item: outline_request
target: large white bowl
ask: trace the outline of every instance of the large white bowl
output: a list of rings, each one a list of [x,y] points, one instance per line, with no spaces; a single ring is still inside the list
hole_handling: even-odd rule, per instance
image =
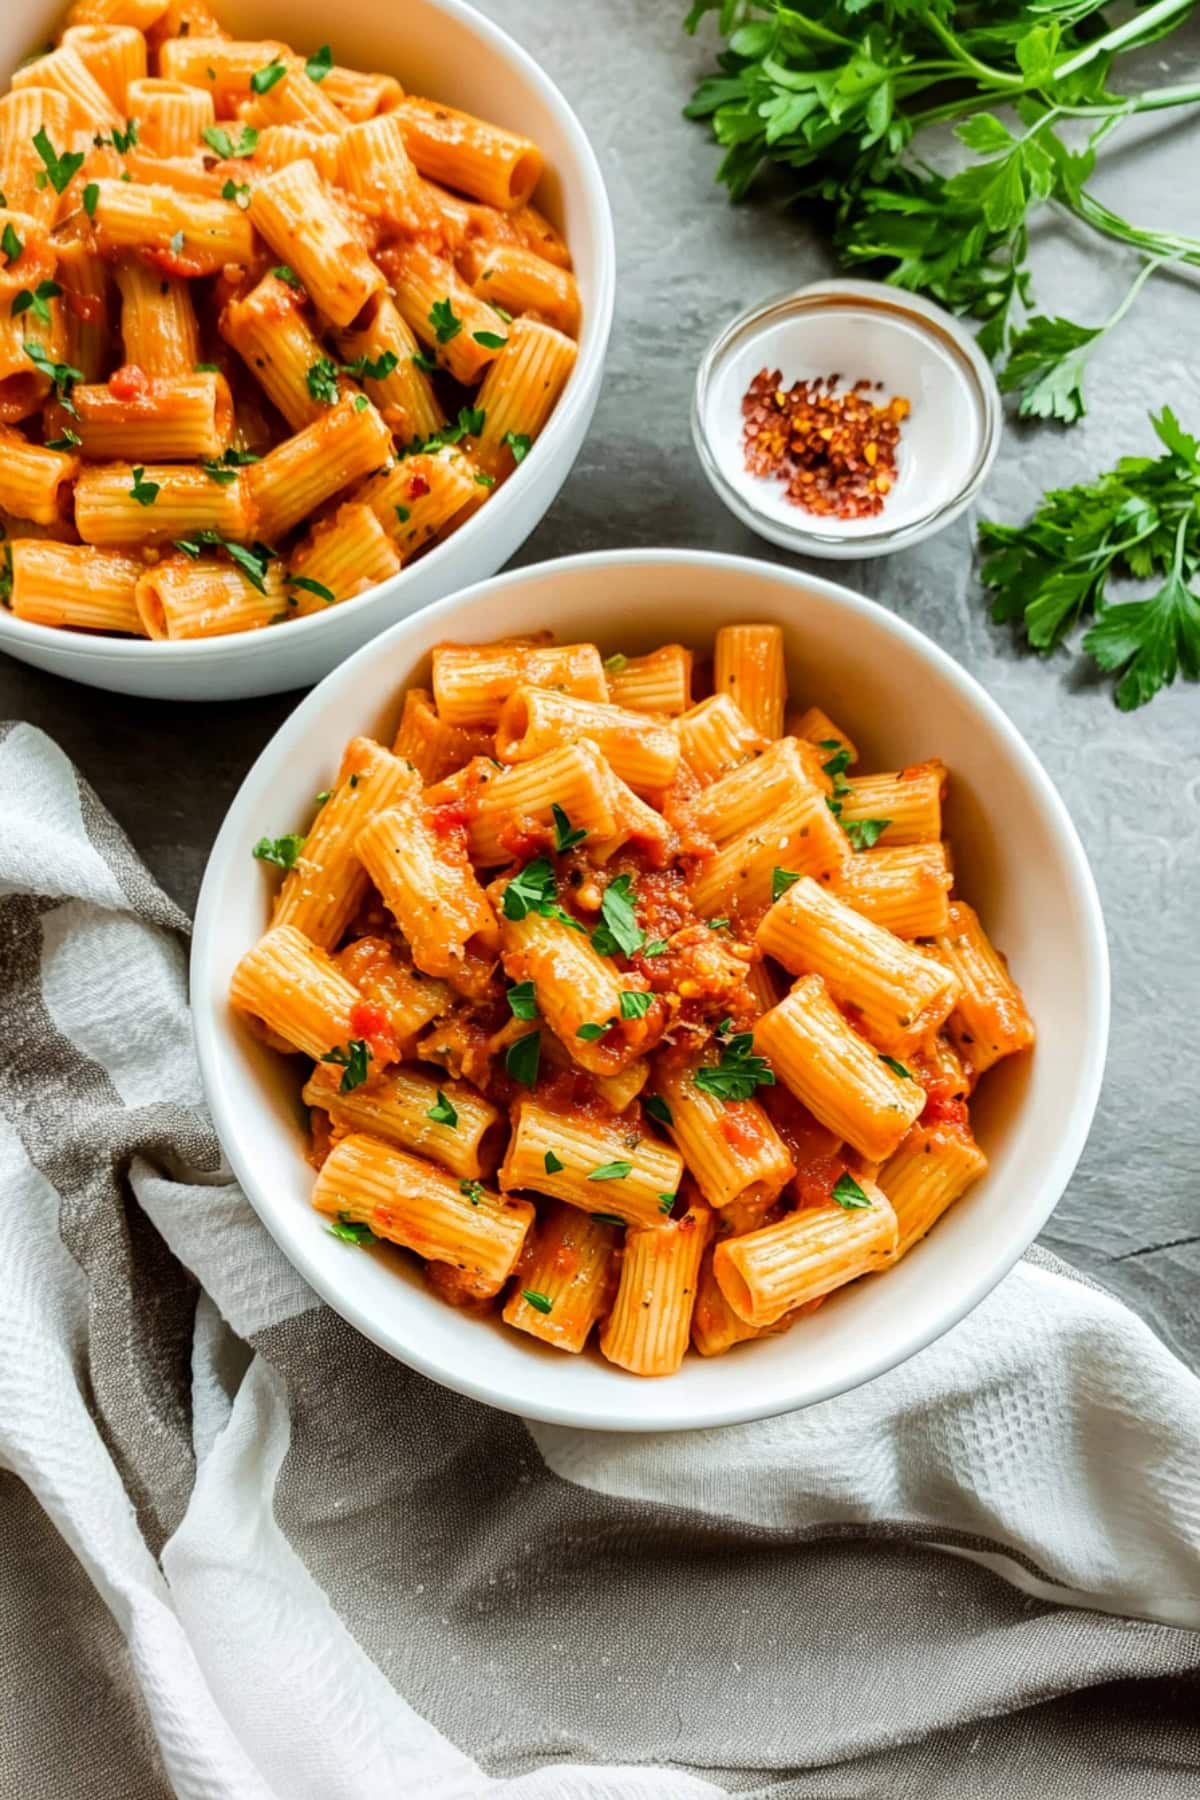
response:
[[[532,567],[472,588],[394,627],[307,696],[259,758],[240,789],[214,846],[200,896],[192,959],[192,999],[201,1068],[219,1135],[245,1191],[284,1252],[326,1301],[387,1351],[436,1380],[480,1400],[537,1419],[598,1428],[653,1430],[726,1424],[806,1406],[864,1382],[921,1349],[978,1304],[1044,1226],[1081,1153],[1097,1101],[1108,1035],[1109,979],[1103,920],[1087,860],[1065,807],[1031,750],[980,686],[926,637],[877,606],[834,583],[730,556],[662,550],[600,553]],[[788,1334],[748,1344],[715,1361],[690,1357],[671,1379],[639,1380],[589,1354],[572,1359],[519,1334],[466,1317],[428,1294],[415,1265],[401,1269],[334,1241],[308,1202],[314,1174],[305,1160],[297,1065],[266,1050],[233,1018],[226,995],[233,966],[267,924],[272,878],[249,854],[258,836],[305,828],[315,794],[331,782],[343,743],[359,730],[389,738],[405,686],[425,675],[431,646],[551,626],[562,640],[598,640],[603,651],[641,652],[671,639],[706,648],[717,626],[736,620],[776,620],[786,628],[790,690],[800,701],[817,700],[855,737],[867,768],[895,767],[940,754],[952,771],[948,822],[961,889],[1010,958],[1040,1030],[1034,1058],[1001,1065],[984,1080],[972,1115],[991,1164],[987,1175],[895,1269],[846,1288]]]
[[[597,402],[613,309],[615,254],[611,213],[598,163],[579,121],[553,82],[518,44],[463,0],[352,0],[332,16],[323,0],[215,0],[219,16],[228,29],[256,38],[276,36],[306,50],[331,40],[339,63],[397,74],[411,91],[426,93],[534,137],[545,153],[547,169],[534,199],[566,236],[574,258],[584,313],[578,360],[558,405],[527,459],[471,520],[411,566],[365,595],[273,629],[192,642],[153,642],[68,632],[20,620],[0,607],[0,651],[55,673],[112,691],[178,700],[213,700],[265,694],[313,683],[392,623],[500,568],[536,526],[555,498],[580,448]],[[60,23],[61,7],[52,0],[6,0],[0,9],[0,92],[21,57],[47,41]]]

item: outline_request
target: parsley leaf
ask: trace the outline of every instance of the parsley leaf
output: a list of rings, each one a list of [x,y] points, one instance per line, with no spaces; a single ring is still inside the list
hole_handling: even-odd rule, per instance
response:
[[[629,660],[628,656],[618,652],[606,657],[603,662],[603,669],[609,673],[617,673],[624,669]]]
[[[99,188],[97,183],[91,182],[86,184],[83,191],[82,202],[84,210],[89,219],[94,219],[95,212],[99,197]]]
[[[280,280],[293,289],[302,289],[303,284],[292,268],[287,265],[276,265],[270,271],[271,275]]]
[[[667,1102],[657,1095],[650,1095],[643,1102],[643,1109],[647,1115],[657,1121],[669,1126],[673,1124],[673,1115]]]
[[[80,437],[69,428],[64,428],[60,437],[46,440],[45,447],[49,449],[65,452],[78,447],[81,443]]]
[[[341,1212],[335,1221],[327,1227],[330,1234],[342,1241],[361,1247],[366,1247],[376,1242],[380,1241],[365,1223],[355,1222],[347,1212]]]
[[[498,349],[503,347],[507,344],[508,338],[486,330],[471,333],[473,340],[485,348]]]
[[[514,921],[522,920],[530,912],[555,919],[572,929],[583,932],[585,927],[558,904],[553,866],[544,857],[525,865],[509,882],[504,892],[502,910],[505,917]]]
[[[232,139],[229,130],[222,126],[207,126],[202,133],[204,140],[223,161],[249,157],[257,145],[259,133],[254,127],[242,126],[237,142]]]
[[[611,1021],[604,1023],[586,1022],[577,1027],[576,1038],[588,1042],[596,1041],[604,1036],[611,1027]]]
[[[1097,344],[1123,319],[1144,283],[1164,259],[1158,258],[1146,262],[1120,305],[1105,323],[1095,327],[1080,326],[1062,317],[1033,316],[1013,338],[1010,357],[1000,377],[1001,390],[1020,393],[1020,416],[1052,419],[1071,425],[1087,411],[1083,393],[1084,370]]]
[[[513,1018],[522,1021],[531,1021],[539,1017],[534,985],[531,979],[508,988],[506,996]]]
[[[462,331],[462,322],[454,312],[450,300],[445,298],[433,302],[427,318],[434,330],[438,344],[446,344]]]
[[[627,1020],[643,1018],[648,1012],[653,998],[651,993],[640,991],[621,991],[619,998],[620,1016]]]
[[[372,1055],[370,1048],[363,1039],[352,1039],[344,1046],[338,1046],[323,1054],[320,1060],[341,1067],[343,1072],[339,1086],[340,1093],[347,1093],[362,1085],[368,1078],[368,1063]]]
[[[333,66],[333,60],[330,45],[326,44],[306,60],[305,68],[307,75],[313,82],[320,83],[328,75]]]
[[[427,1111],[426,1116],[430,1121],[453,1128],[458,1125],[458,1112],[440,1087],[437,1091],[436,1104]]]
[[[250,78],[250,87],[255,94],[260,95],[267,93],[287,74],[287,68],[284,62],[277,60],[253,72]]]
[[[399,359],[396,353],[390,350],[384,350],[375,360],[365,354],[342,366],[343,372],[349,376],[382,382],[396,367]]]
[[[645,944],[640,954],[647,958],[653,958],[665,954],[669,948],[668,940],[656,939]]]
[[[873,847],[891,822],[887,819],[867,819],[854,821],[843,821],[843,829],[854,848],[859,851]]]
[[[302,850],[305,840],[304,834],[286,834],[278,838],[273,839],[263,836],[253,847],[252,854],[255,858],[273,863],[286,870],[291,870]]]
[[[871,1200],[848,1170],[842,1174],[835,1183],[832,1190],[832,1198],[841,1207],[848,1210],[869,1208],[872,1204]]]
[[[544,1153],[544,1171],[551,1174],[561,1172],[565,1166],[552,1150]]]
[[[153,504],[160,490],[160,484],[144,480],[145,471],[143,466],[134,466],[132,470],[133,484],[129,492],[136,502],[145,507]]]
[[[602,1212],[593,1212],[589,1215],[595,1222],[605,1225],[621,1228],[626,1227],[626,1220],[614,1214]]]
[[[696,1069],[692,1079],[696,1087],[725,1101],[750,1099],[759,1086],[775,1086],[775,1075],[766,1059],[754,1053],[752,1033],[738,1033],[721,1044],[719,1059],[715,1065],[703,1065]]]
[[[521,1296],[527,1303],[540,1313],[547,1315],[553,1311],[553,1301],[538,1291],[526,1289],[521,1289]]]
[[[801,878],[801,874],[777,866],[772,870],[771,895],[773,903],[779,900],[785,892]]]
[[[622,875],[611,882],[604,892],[601,908],[602,923],[593,930],[591,937],[592,946],[601,954],[610,956],[619,952],[631,957],[641,948],[645,940],[645,934],[637,922],[632,903],[632,883],[630,875]]]
[[[11,306],[11,315],[14,319],[28,310],[32,310],[36,318],[46,325],[51,324],[51,316],[48,303],[51,299],[59,297],[63,291],[60,285],[52,280],[43,280],[35,290],[22,289],[14,296]]]
[[[880,1053],[879,1059],[895,1073],[900,1077],[911,1081],[915,1078],[906,1066],[890,1056]]]
[[[65,152],[60,156],[56,151],[43,125],[33,136],[33,144],[44,166],[41,178],[43,185],[47,178],[57,194],[62,194],[72,178],[82,166],[85,159],[83,152]]]
[[[411,360],[416,366],[429,375],[435,375],[438,371],[438,364],[421,349],[412,354]]]
[[[478,1206],[484,1195],[484,1190],[479,1180],[463,1179],[459,1182],[460,1191],[469,1201],[474,1206]]]
[[[590,1181],[600,1181],[614,1179],[624,1179],[632,1172],[633,1164],[627,1160],[618,1159],[592,1169],[585,1178]]]
[[[251,201],[251,192],[248,183],[235,183],[231,178],[226,180],[221,190],[221,197],[228,201],[233,201],[243,212],[249,208]]]
[[[585,829],[572,827],[568,816],[563,808],[557,803],[552,803],[552,814],[555,830],[554,848],[557,853],[563,853],[585,840],[589,834]]]
[[[327,604],[333,603],[336,599],[334,591],[318,581],[306,576],[289,574],[285,578],[286,582],[291,586],[313,594]]]
[[[508,1073],[515,1081],[529,1088],[533,1088],[537,1080],[540,1058],[540,1032],[536,1031],[522,1037],[509,1046],[505,1058],[505,1066]]]
[[[306,375],[306,383],[311,398],[326,405],[335,405],[340,397],[337,368],[330,359],[322,357],[307,368]]]
[[[524,460],[532,446],[532,438],[529,434],[519,433],[509,430],[504,433],[501,442],[510,449],[515,463],[519,464]]]
[[[63,407],[74,415],[78,414],[71,395],[75,383],[85,379],[83,371],[69,364],[54,362],[40,343],[26,342],[24,348],[27,355],[41,374],[49,378]]]
[[[23,253],[24,245],[11,222],[7,220],[0,238],[0,246],[6,259],[6,266],[10,266],[20,258]]]

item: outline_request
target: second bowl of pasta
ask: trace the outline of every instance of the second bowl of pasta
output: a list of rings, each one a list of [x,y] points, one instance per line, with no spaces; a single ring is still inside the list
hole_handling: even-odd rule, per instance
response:
[[[1096,1102],[1107,1032],[1107,963],[1096,891],[1068,815],[1030,750],[974,681],[912,628],[837,585],[728,557],[661,551],[585,556],[499,578],[398,625],[304,701],[249,774],[214,847],[198,910],[191,979],[201,1065],[222,1142],[263,1220],[314,1288],[384,1348],[451,1387],[534,1418],[607,1428],[658,1429],[730,1422],[806,1405],[877,1375],[949,1328],[998,1280],[1045,1222],[1081,1150]]]
[[[0,28],[0,66],[12,71],[0,104],[0,555],[0,648],[39,666],[117,691],[187,699],[232,698],[310,683],[397,618],[497,569],[542,517],[576,456],[597,398],[612,311],[614,259],[611,217],[596,160],[575,115],[533,59],[462,0],[411,0],[400,31],[383,0],[363,0],[334,22],[310,1],[146,0],[128,15],[77,5],[51,45],[30,55],[61,22],[40,0],[15,0]]]

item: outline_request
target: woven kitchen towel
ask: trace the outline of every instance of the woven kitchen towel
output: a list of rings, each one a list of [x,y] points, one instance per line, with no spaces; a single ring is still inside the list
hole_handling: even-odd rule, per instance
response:
[[[319,1303],[285,1262],[223,1170],[193,1065],[185,997],[184,920],[155,887],[110,818],[49,739],[20,724],[0,733],[0,1791],[25,1800],[140,1800],[173,1792],[190,1800],[697,1800],[726,1794],[943,1799],[1194,1795],[1200,1759],[1200,1383],[1115,1299],[1043,1258],[1028,1260],[941,1342],[863,1390],[796,1415],[726,1431],[644,1439],[527,1426],[437,1388],[383,1355]]]

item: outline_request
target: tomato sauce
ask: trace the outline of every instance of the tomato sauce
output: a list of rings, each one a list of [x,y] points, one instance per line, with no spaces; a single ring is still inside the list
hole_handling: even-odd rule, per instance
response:
[[[150,398],[155,385],[152,378],[137,364],[125,364],[113,372],[108,381],[109,390],[116,400],[126,403],[134,403]]]

